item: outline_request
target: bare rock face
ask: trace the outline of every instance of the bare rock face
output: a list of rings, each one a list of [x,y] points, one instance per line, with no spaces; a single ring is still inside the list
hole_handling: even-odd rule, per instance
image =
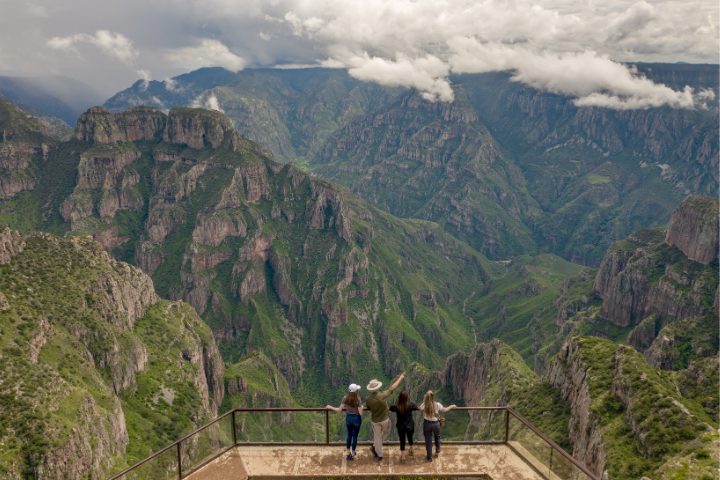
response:
[[[709,197],[695,196],[688,196],[680,205],[672,215],[665,240],[667,244],[676,246],[690,259],[707,265],[718,258],[718,218],[719,212],[718,201]]]
[[[233,150],[237,145],[239,138],[228,118],[221,113],[208,110],[183,108],[171,110],[167,119],[167,126],[163,133],[163,140],[169,143],[185,145],[194,149],[200,149],[205,147],[218,148],[225,141],[229,142]]]
[[[573,456],[580,461],[590,466],[594,472],[604,472],[607,454],[604,447],[597,420],[591,410],[592,399],[586,377],[593,374],[583,360],[579,352],[579,346],[572,341],[568,341],[562,348],[558,354],[549,372],[548,377],[550,384],[559,389],[564,399],[569,402],[571,409],[571,417],[569,427],[570,438],[573,445]]]
[[[139,182],[139,174],[126,168],[140,157],[140,153],[134,150],[120,151],[112,149],[106,150],[94,150],[87,154],[82,155],[78,167],[78,174],[77,183],[73,193],[63,203],[60,208],[61,217],[69,222],[74,223],[92,216],[96,211],[102,219],[112,219],[118,210],[136,210],[142,207],[143,201],[136,187]]]
[[[101,300],[94,306],[102,312],[109,322],[121,329],[133,329],[136,320],[145,314],[148,307],[158,302],[159,298],[155,292],[151,278],[139,269],[124,263],[112,261],[114,271],[100,275],[92,289],[101,295]]]
[[[508,347],[496,340],[486,343],[478,344],[469,354],[459,353],[448,358],[443,385],[449,385],[452,389],[455,398],[462,398],[466,405],[475,405],[484,398],[489,387],[493,384],[494,377],[500,366],[500,357],[502,349]],[[505,390],[497,400],[497,405],[507,405],[510,399]]]
[[[7,142],[5,143],[0,143],[0,200],[8,199],[23,191],[34,189],[36,182],[35,176],[28,169],[34,157],[42,153],[45,149],[24,143]]]
[[[161,139],[168,143],[186,145],[191,148],[198,149],[206,147],[217,148],[225,142],[231,150],[236,150],[241,142],[240,137],[234,129],[229,119],[220,113],[201,109],[182,108],[171,110],[167,116],[159,110],[147,107],[137,107],[118,113],[112,113],[100,107],[92,107],[78,119],[75,136],[79,140],[97,144],[110,144],[143,141],[156,141]]]
[[[247,226],[245,221],[241,212],[235,211],[215,211],[210,214],[198,216],[195,230],[193,232],[193,242],[204,245],[218,246],[228,237],[245,237],[247,232]]]
[[[0,265],[9,264],[12,258],[12,257],[22,252],[25,246],[25,241],[20,233],[6,227],[2,230],[0,230]]]
[[[42,459],[42,463],[38,469],[36,478],[44,479],[67,478],[83,478],[90,472],[106,471],[112,464],[112,459],[119,455],[123,455],[128,444],[128,433],[126,427],[124,414],[119,401],[116,397],[112,397],[112,411],[108,411],[98,406],[92,396],[87,396],[83,400],[79,408],[78,414],[81,424],[86,427],[82,429],[73,429],[69,439],[57,448],[49,449]]]
[[[121,113],[112,113],[100,107],[93,107],[79,117],[76,129],[76,138],[83,141],[100,144],[141,141],[151,141],[161,138],[167,118],[160,110],[144,107],[133,108]]]
[[[329,188],[319,182],[312,184],[314,189],[315,201],[309,216],[310,220],[309,226],[313,229],[324,230],[335,230],[338,236],[349,242],[351,239],[352,234],[349,220],[346,215],[340,194],[335,189]]]

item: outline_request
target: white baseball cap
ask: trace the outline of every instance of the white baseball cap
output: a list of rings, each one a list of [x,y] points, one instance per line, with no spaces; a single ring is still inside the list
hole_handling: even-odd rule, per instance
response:
[[[356,392],[360,390],[361,388],[361,386],[353,383],[349,385],[348,390],[350,392]]]

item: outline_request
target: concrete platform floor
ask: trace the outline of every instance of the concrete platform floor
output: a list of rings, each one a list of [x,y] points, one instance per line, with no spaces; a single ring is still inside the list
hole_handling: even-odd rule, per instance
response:
[[[422,450],[416,448],[415,456],[401,461],[398,447],[386,447],[385,459],[378,463],[365,445],[358,452],[358,457],[353,461],[347,461],[344,456],[344,446],[239,446],[227,452],[204,467],[186,478],[190,480],[267,480],[283,478],[355,478],[366,479],[412,477],[481,479],[486,480],[543,480],[528,464],[506,445],[446,445],[438,458],[431,462],[426,462]]]

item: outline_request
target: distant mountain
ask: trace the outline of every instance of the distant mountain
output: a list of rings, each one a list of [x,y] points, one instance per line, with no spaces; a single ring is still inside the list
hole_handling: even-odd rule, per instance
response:
[[[90,106],[96,105],[102,101],[102,95],[89,86],[75,79],[57,76],[41,77],[24,77],[0,76],[0,96],[20,106],[31,113],[41,116],[55,117],[74,127],[77,117]]]
[[[292,162],[327,179],[341,182],[363,198],[399,216],[428,219],[440,223],[444,229],[495,259],[548,250],[580,264],[597,264],[611,243],[642,227],[663,224],[679,201],[689,193],[715,195],[718,190],[718,146],[717,95],[707,108],[692,111],[663,108],[628,111],[576,107],[567,97],[541,92],[512,81],[508,73],[453,76],[454,104],[429,103],[413,92],[356,81],[342,71],[322,69],[280,70],[246,70],[235,74],[219,69],[204,69],[164,82],[137,83],[105,102],[113,111],[142,103],[165,109],[189,104],[222,109],[244,135],[264,145],[280,162]],[[639,64],[638,71],[675,88],[718,89],[717,65]]]

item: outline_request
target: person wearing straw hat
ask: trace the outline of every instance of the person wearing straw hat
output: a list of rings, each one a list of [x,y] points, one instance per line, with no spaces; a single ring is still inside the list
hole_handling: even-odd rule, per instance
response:
[[[348,393],[343,398],[339,407],[334,407],[330,405],[325,406],[327,409],[335,411],[339,413],[345,410],[346,414],[346,426],[347,430],[346,449],[346,458],[351,461],[355,459],[356,455],[356,449],[357,441],[362,421],[363,408],[359,395],[360,385],[352,383],[348,388]]]
[[[390,430],[390,423],[389,408],[386,399],[390,397],[400,384],[405,377],[404,371],[394,380],[389,389],[381,392],[382,382],[376,379],[372,379],[366,387],[370,394],[367,398],[365,404],[365,408],[371,412],[371,423],[373,435],[373,445],[369,448],[377,461],[382,461],[383,457],[383,442]]]

